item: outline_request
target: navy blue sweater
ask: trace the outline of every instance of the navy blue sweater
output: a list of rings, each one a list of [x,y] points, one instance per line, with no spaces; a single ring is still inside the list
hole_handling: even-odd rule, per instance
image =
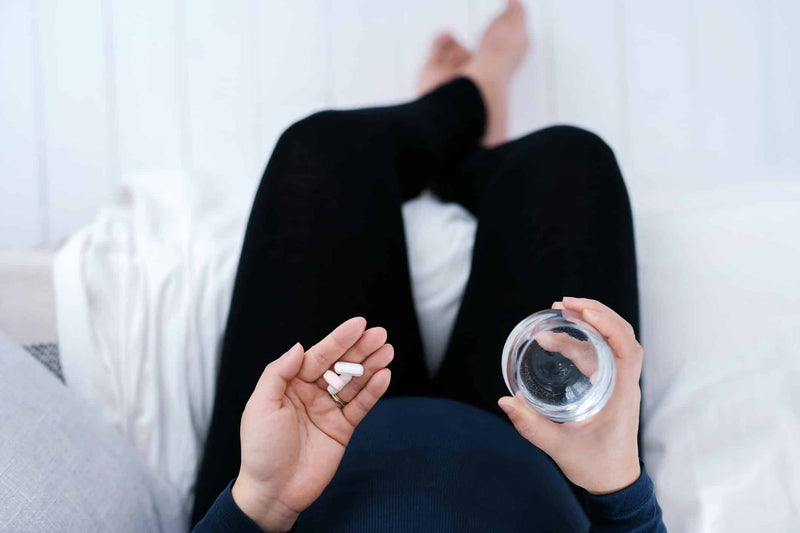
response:
[[[318,500],[301,514],[293,530],[298,533],[309,532],[389,533],[414,531],[447,532],[491,532],[516,533],[589,531],[607,533],[666,532],[652,484],[642,465],[642,475],[633,485],[611,495],[593,496],[569,483],[546,455],[521,437],[509,423],[485,411],[455,401],[427,398],[393,398],[380,401],[356,430],[334,479]],[[239,510],[232,498],[229,485],[220,495],[205,517],[194,529],[194,533],[228,532],[261,533],[260,529]]]

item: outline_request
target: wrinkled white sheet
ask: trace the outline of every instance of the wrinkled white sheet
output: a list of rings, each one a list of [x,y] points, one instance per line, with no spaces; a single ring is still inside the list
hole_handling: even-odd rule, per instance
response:
[[[664,191],[634,200],[640,268],[643,341],[646,351],[644,378],[644,454],[671,532],[790,531],[800,520],[800,402],[794,391],[800,379],[800,240],[800,187],[791,183],[732,186],[704,192]],[[195,470],[212,407],[217,358],[252,190],[233,191],[211,179],[174,173],[138,177],[125,186],[123,201],[104,211],[92,225],[75,235],[58,255],[55,268],[59,337],[67,383],[103,409],[105,415],[129,437],[147,461],[190,502]],[[440,364],[469,270],[476,221],[462,209],[425,196],[404,206],[413,288],[430,369]]]
[[[105,417],[128,437],[149,464],[179,492],[187,509],[191,506],[191,492],[205,434],[212,412],[219,343],[225,324],[252,191],[240,190],[213,178],[176,172],[135,176],[123,185],[119,201],[101,211],[92,224],[75,234],[57,254],[54,269],[57,320],[62,367],[67,385],[101,409]]]

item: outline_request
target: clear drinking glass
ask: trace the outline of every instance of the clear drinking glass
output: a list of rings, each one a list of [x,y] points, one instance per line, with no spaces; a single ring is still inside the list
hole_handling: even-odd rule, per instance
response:
[[[599,332],[583,320],[580,314],[569,311],[546,310],[532,314],[520,322],[509,335],[504,346],[501,365],[505,382],[512,395],[521,392],[523,397],[537,412],[556,422],[573,422],[585,419],[597,413],[605,404],[613,392],[616,376],[616,370],[613,353]]]

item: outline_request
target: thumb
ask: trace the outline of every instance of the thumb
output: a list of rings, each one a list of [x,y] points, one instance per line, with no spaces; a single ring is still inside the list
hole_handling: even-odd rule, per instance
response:
[[[287,383],[297,376],[302,365],[304,352],[303,348],[298,342],[288,351],[267,366],[261,376],[255,388],[254,396],[257,395],[267,401],[276,402],[280,402],[286,389]]]
[[[498,399],[498,405],[507,415],[519,434],[546,453],[550,454],[556,447],[558,442],[560,426],[536,412],[519,396],[513,397],[508,396]]]

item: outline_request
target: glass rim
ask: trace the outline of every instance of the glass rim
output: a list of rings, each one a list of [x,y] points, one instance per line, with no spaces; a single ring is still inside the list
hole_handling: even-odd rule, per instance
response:
[[[551,420],[558,422],[575,422],[586,419],[597,413],[607,402],[614,390],[616,378],[616,367],[613,354],[600,333],[593,327],[582,319],[580,314],[566,310],[550,309],[533,313],[518,323],[508,336],[504,345],[501,361],[501,368],[506,386],[513,396],[520,391],[524,399],[533,409]],[[543,402],[529,394],[523,389],[515,390],[509,377],[509,368],[512,362],[511,357],[518,349],[522,334],[533,328],[539,323],[552,318],[558,321],[542,332],[569,325],[584,331],[592,343],[598,359],[597,379],[587,394],[581,398],[567,404],[557,406]]]

